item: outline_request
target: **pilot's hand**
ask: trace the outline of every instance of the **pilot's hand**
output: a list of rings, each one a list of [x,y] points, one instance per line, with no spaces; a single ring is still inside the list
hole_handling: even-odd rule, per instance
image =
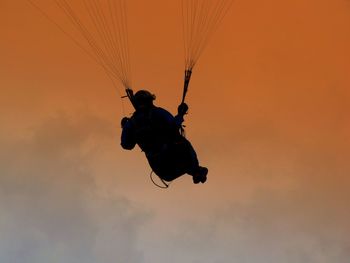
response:
[[[123,129],[126,124],[130,119],[131,118],[125,117],[123,118],[122,118],[121,122],[121,126]]]
[[[178,113],[179,115],[183,115],[187,114],[187,112],[189,108],[187,104],[185,103],[181,103],[178,107]]]

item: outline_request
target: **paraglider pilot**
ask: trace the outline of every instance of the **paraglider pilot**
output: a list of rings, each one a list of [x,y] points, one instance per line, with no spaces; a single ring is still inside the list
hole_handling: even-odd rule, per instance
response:
[[[196,153],[191,144],[180,132],[184,120],[184,116],[188,110],[187,104],[183,103],[178,106],[178,113],[175,117],[166,110],[160,107],[156,107],[153,103],[156,96],[145,90],[139,90],[132,98],[132,103],[136,109],[131,118],[124,117],[121,123],[122,127],[121,142],[121,146],[125,149],[132,150],[137,144],[145,154],[150,166],[153,170],[161,179],[169,182],[187,173],[191,175],[195,184],[204,183],[207,178],[208,169],[199,165]]]

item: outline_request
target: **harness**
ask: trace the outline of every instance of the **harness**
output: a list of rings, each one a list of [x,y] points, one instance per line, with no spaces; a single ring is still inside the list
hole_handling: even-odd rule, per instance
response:
[[[136,117],[131,119],[136,131],[140,134],[144,134],[149,135],[153,134],[154,128],[152,124],[152,109],[148,114],[145,119],[142,120],[145,122],[140,125],[137,120]],[[184,85],[181,103],[184,103],[188,90],[190,79],[191,79],[192,71],[191,69],[186,69],[184,77]],[[150,174],[150,178],[153,184],[159,188],[166,189],[170,186],[171,182],[166,181],[156,174],[162,183],[162,186],[154,181],[153,176],[156,173],[152,170]],[[126,87],[126,95],[121,98],[128,98],[134,107],[136,108],[134,104],[134,99],[133,101],[134,95],[132,89]],[[148,153],[147,145],[138,142],[140,147],[143,152]],[[179,132],[181,136],[185,137],[185,125],[181,125]],[[136,138],[139,137],[135,133]],[[145,155],[149,158],[148,154]]]

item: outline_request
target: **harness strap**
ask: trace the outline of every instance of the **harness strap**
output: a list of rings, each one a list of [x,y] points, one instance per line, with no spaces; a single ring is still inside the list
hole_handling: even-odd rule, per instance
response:
[[[191,78],[192,70],[190,69],[186,69],[188,70],[185,70],[184,82],[184,86],[182,100],[181,104],[185,102],[185,98],[187,94],[189,83]]]
[[[185,70],[184,81],[184,85],[182,99],[181,103],[184,103],[187,94],[190,81],[192,73],[192,71],[191,69],[187,69]],[[180,134],[185,137],[185,132],[184,125],[181,125],[180,130]]]
[[[131,88],[127,88],[125,89],[126,93],[126,96],[122,96],[122,98],[127,98],[125,97],[129,98],[130,101],[134,108],[136,109],[134,102],[134,98],[133,100],[134,96],[133,91]]]

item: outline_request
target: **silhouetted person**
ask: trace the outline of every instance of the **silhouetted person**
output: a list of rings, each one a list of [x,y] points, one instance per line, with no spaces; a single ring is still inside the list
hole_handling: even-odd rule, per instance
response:
[[[133,114],[131,118],[122,118],[122,125],[121,145],[124,149],[131,150],[137,144],[145,154],[150,165],[154,172],[162,179],[166,181],[171,181],[186,173],[192,175],[194,184],[203,183],[207,180],[208,169],[199,165],[196,153],[191,144],[180,132],[181,126],[184,120],[184,116],[188,110],[188,106],[184,103],[180,104],[178,108],[178,113],[175,117],[163,108],[157,107],[153,104],[156,96],[145,90],[139,90],[133,97],[133,103],[136,110]]]

